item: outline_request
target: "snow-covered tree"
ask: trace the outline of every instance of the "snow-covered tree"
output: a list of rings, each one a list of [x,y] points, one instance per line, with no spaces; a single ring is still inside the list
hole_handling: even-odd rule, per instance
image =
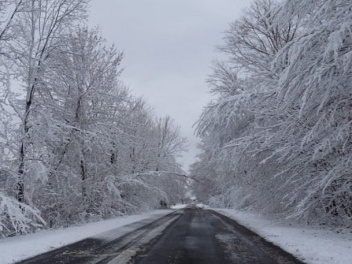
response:
[[[88,0],[18,0],[1,2],[0,21],[0,167],[0,230],[3,235],[28,232],[47,223],[49,227],[65,226],[79,222],[96,220],[145,209],[158,208],[161,204],[175,202],[183,196],[187,180],[176,159],[183,150],[185,142],[178,128],[170,118],[158,118],[145,101],[132,95],[120,79],[122,54],[113,46],[108,46],[97,29],[88,29],[84,23]]]
[[[210,81],[211,90],[218,97],[206,107],[198,123],[197,132],[203,138],[202,153],[199,160],[193,167],[194,177],[200,177],[202,164],[211,163],[213,173],[200,179],[205,181],[204,186],[197,186],[199,193],[203,191],[202,187],[211,189],[211,196],[206,198],[224,206],[239,206],[248,205],[262,212],[269,212],[273,215],[295,217],[310,222],[329,224],[348,224],[351,218],[351,199],[352,191],[350,178],[350,117],[351,49],[351,14],[352,4],[348,1],[329,0],[325,1],[298,0],[279,3],[270,1],[256,1],[243,17],[231,25],[231,29],[225,34],[225,45],[221,48],[230,56],[227,64],[218,64]]]
[[[38,115],[36,108],[38,105],[36,98],[39,94],[44,92],[42,80],[46,67],[46,62],[54,50],[61,45],[61,38],[67,29],[72,25],[85,16],[87,1],[83,0],[25,0],[23,10],[16,18],[15,33],[19,35],[11,48],[17,68],[16,74],[23,86],[26,95],[25,96],[24,104],[21,108],[22,134],[19,149],[17,196],[19,202],[25,202],[25,187],[26,175],[32,174],[31,169],[33,164],[34,167],[41,166],[39,157],[34,154],[32,149],[36,144],[32,141],[32,137],[36,135],[35,127],[38,123],[37,118],[31,116]],[[35,161],[35,164],[29,161]]]
[[[231,23],[229,28],[226,32],[224,38],[224,44],[219,49],[227,54],[232,65],[238,70],[243,70],[253,76],[259,75],[262,79],[265,77],[270,79],[278,77],[271,69],[271,63],[278,51],[295,37],[298,27],[295,15],[289,18],[283,26],[275,22],[275,18],[280,8],[280,4],[273,0],[255,0],[248,9],[244,10],[244,15],[239,19]]]
[[[270,65],[279,50],[294,38],[298,27],[293,18],[284,26],[276,26],[275,17],[280,7],[277,2],[266,1],[256,1],[247,9],[242,17],[230,25],[230,29],[225,34],[225,44],[219,49],[230,57],[227,61],[216,63],[213,68],[213,73],[208,80],[211,92],[216,98],[206,106],[198,122],[196,133],[203,138],[202,148],[205,152],[203,158],[209,159],[214,171],[212,181],[218,182],[216,190],[223,206],[225,199],[228,206],[233,204],[238,199],[230,197],[235,195],[234,192],[243,192],[239,196],[246,197],[249,190],[243,187],[251,188],[251,177],[256,178],[250,172],[250,161],[257,162],[252,157],[262,142],[264,134],[268,132],[264,127],[275,125],[278,115],[274,103],[277,79],[277,72]]]
[[[303,35],[282,49],[276,60],[275,67],[279,68],[284,62],[287,66],[279,79],[279,90],[280,110],[290,113],[289,124],[285,131],[292,135],[290,145],[286,145],[280,155],[284,156],[289,169],[285,171],[285,175],[290,175],[286,183],[296,187],[289,200],[291,204],[296,205],[296,215],[311,220],[315,218],[346,224],[352,218],[351,154],[351,141],[350,137],[351,123],[351,107],[352,55],[352,17],[351,13],[352,5],[349,1],[310,1],[286,1],[277,22],[283,21],[283,17],[290,17],[299,15],[300,19],[304,20]]]

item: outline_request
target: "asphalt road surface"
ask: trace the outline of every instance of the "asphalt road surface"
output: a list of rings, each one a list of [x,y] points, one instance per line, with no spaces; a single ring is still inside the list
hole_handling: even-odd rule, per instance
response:
[[[134,231],[117,238],[87,239],[22,262],[22,264],[70,264],[78,264],[82,263],[97,264],[191,264],[293,264],[302,263],[290,255],[234,221],[211,210],[193,209],[183,209],[170,214],[154,222],[143,226]]]

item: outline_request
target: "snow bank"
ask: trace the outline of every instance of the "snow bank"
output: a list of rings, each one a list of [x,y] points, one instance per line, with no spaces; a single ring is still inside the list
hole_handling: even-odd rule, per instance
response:
[[[257,214],[227,209],[212,209],[235,220],[262,236],[267,240],[277,245],[294,255],[301,260],[309,264],[352,264],[352,236],[351,231],[344,230],[344,232],[338,233],[329,230],[295,226],[288,226],[270,221]]]
[[[170,208],[174,210],[183,209],[188,205],[186,204],[177,204],[170,207]]]
[[[197,207],[203,209],[205,209],[210,208],[208,206],[202,203],[200,203],[196,204]]]
[[[80,226],[65,228],[67,229],[49,230],[40,231],[34,234],[2,239],[0,241],[0,264],[7,264],[12,263],[32,257],[46,252],[81,240],[89,237],[98,236],[102,233],[117,228],[121,228],[121,235],[125,232],[133,231],[133,227],[123,228],[124,226],[141,221],[150,222],[154,221],[173,211],[171,210],[158,210],[138,215],[134,215],[123,217],[119,217],[114,219],[92,223]]]

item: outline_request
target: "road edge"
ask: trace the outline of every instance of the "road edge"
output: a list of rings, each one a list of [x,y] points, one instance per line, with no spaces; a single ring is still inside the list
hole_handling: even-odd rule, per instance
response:
[[[147,227],[153,224],[153,223],[169,216],[183,210],[184,209],[180,209],[178,210],[174,210],[166,214],[160,215],[160,217],[156,217],[156,218],[153,217],[140,220],[123,225],[116,228],[113,228],[107,231],[102,232],[98,234],[81,239],[72,243],[66,244],[59,247],[54,248],[50,250],[36,254],[26,258],[13,261],[7,264],[14,264],[29,263],[34,260],[41,256],[46,254],[65,250],[67,248],[72,246],[73,245],[84,242],[85,240],[94,239],[102,239],[98,237],[102,235],[105,233],[111,232],[112,230],[121,229],[125,228],[131,225],[135,225],[139,223],[141,224],[134,229],[121,234],[120,236],[115,238],[115,240],[117,239],[121,239],[131,233],[136,231]]]
[[[285,250],[278,245],[273,242],[268,240],[257,233],[249,227],[244,225],[240,223],[235,219],[230,217],[231,216],[226,215],[219,211],[212,209],[206,209],[215,215],[219,217],[229,224],[236,227],[241,233],[249,237],[257,243],[263,250],[268,251],[274,255],[279,254],[285,257],[285,260],[280,259],[276,259],[277,262],[284,264],[288,263],[287,261],[294,263],[301,264],[308,264],[304,260],[300,259],[300,257],[295,255],[292,253]]]

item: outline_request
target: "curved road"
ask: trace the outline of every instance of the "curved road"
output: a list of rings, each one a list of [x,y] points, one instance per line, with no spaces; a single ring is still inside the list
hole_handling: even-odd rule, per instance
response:
[[[193,209],[184,209],[170,214],[150,224],[144,226],[119,238],[107,240],[101,239],[87,239],[22,262],[22,264],[42,264],[46,263],[55,264],[84,263],[99,264],[133,264],[226,264],[297,264],[302,263],[290,255],[234,221],[211,210]]]

